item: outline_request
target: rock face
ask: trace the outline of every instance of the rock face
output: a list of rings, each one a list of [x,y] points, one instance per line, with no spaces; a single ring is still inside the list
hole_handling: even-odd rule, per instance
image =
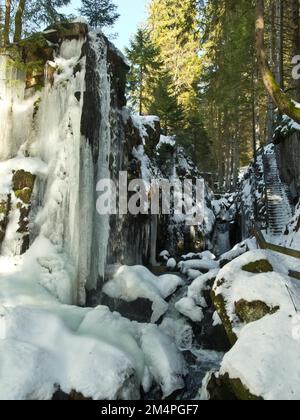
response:
[[[279,149],[279,159],[281,174],[283,179],[290,187],[294,199],[299,198],[300,194],[300,135],[299,131],[293,131],[288,136],[283,139],[278,147]]]
[[[13,187],[12,186],[14,195],[17,200],[16,207],[19,211],[20,214],[18,223],[19,227],[17,231],[22,237],[21,242],[20,254],[24,253],[28,250],[30,242],[29,231],[29,216],[31,208],[31,199],[34,187],[36,176],[30,173],[23,170],[19,170],[14,173],[12,181]]]
[[[89,33],[87,26],[82,23],[56,25],[39,34],[38,40],[30,38],[20,45],[22,56],[28,67],[27,74],[12,65],[5,56],[0,56],[0,102],[2,97],[7,98],[1,105],[3,117],[0,121],[1,140],[0,145],[0,161],[9,161],[20,157],[24,163],[17,162],[10,193],[0,194],[0,242],[3,242],[11,211],[19,212],[18,234],[22,245],[19,250],[10,250],[12,254],[25,252],[41,233],[63,254],[68,256],[73,293],[78,295],[75,303],[86,304],[86,292],[101,288],[105,279],[106,265],[156,265],[157,243],[163,250],[174,240],[176,251],[180,252],[184,247],[201,251],[206,243],[206,233],[212,230],[213,216],[211,208],[208,219],[212,222],[203,229],[185,229],[185,222],[148,214],[100,214],[97,206],[102,190],[96,190],[100,180],[111,180],[117,188],[116,199],[118,205],[119,191],[119,174],[123,171],[122,182],[141,179],[147,182],[157,174],[163,155],[157,152],[161,137],[159,119],[155,117],[135,117],[125,108],[126,102],[125,91],[128,68],[121,53],[113,46],[103,34]],[[193,179],[198,175],[194,164],[172,145],[168,168],[164,171],[160,171],[159,176],[167,178],[174,173],[174,166],[180,178],[190,175]],[[44,178],[33,174],[27,164],[29,160],[39,159],[50,171]],[[31,71],[31,64],[41,57],[40,66]],[[22,109],[21,113],[17,115],[11,109]],[[32,199],[33,188],[37,195]]]
[[[0,201],[0,246],[4,239],[7,226],[8,222],[8,218],[11,204],[11,195],[5,195],[7,196],[1,198]]]

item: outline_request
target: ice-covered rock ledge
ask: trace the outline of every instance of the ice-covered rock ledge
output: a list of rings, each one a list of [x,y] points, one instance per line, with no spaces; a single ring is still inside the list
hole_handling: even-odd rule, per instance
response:
[[[261,399],[268,400],[296,400],[300,399],[299,366],[300,350],[299,319],[299,303],[297,299],[299,292],[299,284],[287,276],[288,268],[292,263],[288,257],[283,257],[270,252],[257,250],[246,253],[224,267],[217,276],[212,295],[214,303],[233,347],[224,357],[220,371],[208,380],[208,389],[211,393],[211,398],[235,398],[243,400]]]
[[[157,250],[149,247],[151,231],[154,244],[157,226],[150,218],[131,222],[126,216],[120,220],[113,220],[108,216],[100,217],[96,211],[96,184],[100,178],[116,178],[120,170],[127,170],[133,158],[133,148],[145,143],[136,129],[132,139],[126,123],[132,119],[124,120],[126,65],[118,52],[101,33],[88,32],[86,24],[78,22],[47,29],[44,33],[45,45],[30,52],[27,40],[20,45],[28,64],[41,56],[46,66],[34,73],[25,73],[5,55],[0,56],[0,247],[0,399],[51,399],[59,390],[69,395],[95,399],[139,399],[141,386],[146,394],[155,383],[161,390],[161,396],[166,397],[184,386],[185,363],[172,337],[157,326],[131,322],[101,306],[94,309],[71,306],[76,304],[85,305],[86,291],[97,287],[103,278],[107,261],[128,263],[146,260]],[[161,303],[166,295],[161,289]],[[146,129],[148,135],[156,134]]]

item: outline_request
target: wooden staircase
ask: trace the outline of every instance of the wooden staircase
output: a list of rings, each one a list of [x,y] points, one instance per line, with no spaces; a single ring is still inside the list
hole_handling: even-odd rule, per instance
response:
[[[266,190],[267,208],[269,232],[268,233],[273,236],[278,236],[283,234],[288,223],[293,216],[293,209],[289,195],[289,190],[287,185],[282,182],[280,175],[276,156],[275,152],[268,151],[263,158],[265,177]]]

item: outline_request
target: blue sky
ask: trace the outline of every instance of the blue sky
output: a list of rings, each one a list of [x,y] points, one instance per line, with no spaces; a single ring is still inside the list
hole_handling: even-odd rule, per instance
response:
[[[128,45],[130,37],[135,33],[138,26],[141,23],[145,20],[147,14],[146,11],[146,7],[148,3],[148,0],[113,0],[118,7],[119,12],[121,16],[115,26],[111,31],[118,33],[118,37],[113,41],[118,48],[122,50]],[[80,0],[73,0],[71,5],[68,9],[68,11],[77,14],[76,10],[80,5]]]

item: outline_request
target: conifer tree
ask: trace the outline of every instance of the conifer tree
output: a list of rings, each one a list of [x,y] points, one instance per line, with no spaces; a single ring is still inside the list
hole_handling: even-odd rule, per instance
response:
[[[164,72],[160,76],[152,91],[151,100],[149,107],[149,113],[155,115],[159,115],[161,122],[161,126],[163,130],[165,135],[178,135],[182,127],[183,119],[184,119],[183,110],[176,97],[173,91],[172,81],[172,77],[168,73]]]
[[[90,25],[94,28],[100,28],[113,26],[116,21],[119,17],[119,15],[117,12],[117,6],[110,0],[82,0],[82,5],[79,11],[82,16],[86,17]]]
[[[159,54],[159,48],[156,47],[151,40],[149,32],[147,28],[140,27],[130,43],[130,47],[125,51],[131,66],[129,77],[129,88],[130,98],[133,106],[138,108],[140,116],[142,115],[145,108],[145,104],[147,100],[146,93],[146,88],[148,85],[148,89],[155,76],[156,72],[160,70],[161,64],[158,60]]]

